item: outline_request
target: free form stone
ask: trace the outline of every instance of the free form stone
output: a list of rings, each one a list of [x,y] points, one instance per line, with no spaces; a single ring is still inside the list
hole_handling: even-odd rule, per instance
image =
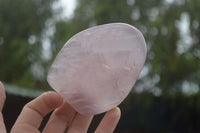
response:
[[[131,90],[135,83],[142,69],[145,62],[146,56],[146,46],[145,41],[141,32],[134,27],[128,24],[122,23],[110,23],[112,24],[107,24],[93,27],[85,30],[73,36],[64,46],[58,54],[53,63],[49,71],[47,78],[49,85],[54,89],[78,112],[85,115],[93,115],[101,113],[107,111],[120,104],[126,97]]]

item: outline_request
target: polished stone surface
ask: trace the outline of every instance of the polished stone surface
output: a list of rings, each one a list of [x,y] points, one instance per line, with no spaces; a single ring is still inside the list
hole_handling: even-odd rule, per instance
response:
[[[75,35],[66,43],[57,56],[54,61],[50,69],[48,74],[47,79],[52,88],[54,89],[78,112],[85,115],[92,115],[101,113],[111,109],[114,107],[119,105],[126,97],[131,90],[135,83],[143,67],[146,57],[146,46],[145,41],[141,32],[134,27],[130,25],[122,23],[110,23],[112,24],[107,24],[93,27],[85,30]]]

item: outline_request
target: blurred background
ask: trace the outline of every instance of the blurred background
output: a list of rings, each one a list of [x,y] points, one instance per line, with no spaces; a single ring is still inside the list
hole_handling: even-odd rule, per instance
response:
[[[144,67],[137,82],[129,95],[120,106],[122,113],[122,117],[115,132],[120,133],[180,133],[200,133],[200,40],[200,0],[102,0],[0,0],[0,80],[4,83],[7,94],[7,101],[3,112],[8,131],[9,131],[23,105],[43,92],[51,89],[46,80],[47,73],[52,62],[59,51],[68,39],[82,30],[97,25],[114,22],[121,22],[128,23],[138,28],[144,35],[147,45],[148,50],[147,59]],[[91,133],[101,116],[97,116],[93,122],[94,123],[91,127]]]

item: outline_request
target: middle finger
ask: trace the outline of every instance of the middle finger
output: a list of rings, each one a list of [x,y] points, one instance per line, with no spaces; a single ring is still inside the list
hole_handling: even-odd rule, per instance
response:
[[[62,106],[55,110],[52,115],[51,115],[45,128],[43,131],[43,133],[62,133],[66,130],[67,126],[69,126],[73,118],[76,113],[76,112],[68,103],[64,102]]]

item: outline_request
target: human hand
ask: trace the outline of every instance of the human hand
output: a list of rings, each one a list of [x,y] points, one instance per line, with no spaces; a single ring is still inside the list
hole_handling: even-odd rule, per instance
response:
[[[6,97],[4,87],[2,83],[0,81],[0,130],[2,133],[6,133],[6,129],[4,123],[2,112],[4,104]]]
[[[62,101],[64,100],[55,92],[48,92],[44,93],[40,96],[25,105],[21,113],[15,123],[11,131],[11,133],[37,133],[41,132],[38,129],[45,115],[54,110],[54,111],[50,117],[43,131],[43,133],[65,133],[63,132],[71,133],[86,133],[90,124],[92,120],[93,116],[85,116],[78,113],[67,103]],[[114,130],[120,118],[120,109],[117,107],[107,112],[97,128],[95,132],[98,133],[112,133]],[[5,125],[4,125],[2,113],[1,112],[4,104],[5,98],[5,91],[2,83],[0,83],[0,129],[2,133],[6,133]]]

